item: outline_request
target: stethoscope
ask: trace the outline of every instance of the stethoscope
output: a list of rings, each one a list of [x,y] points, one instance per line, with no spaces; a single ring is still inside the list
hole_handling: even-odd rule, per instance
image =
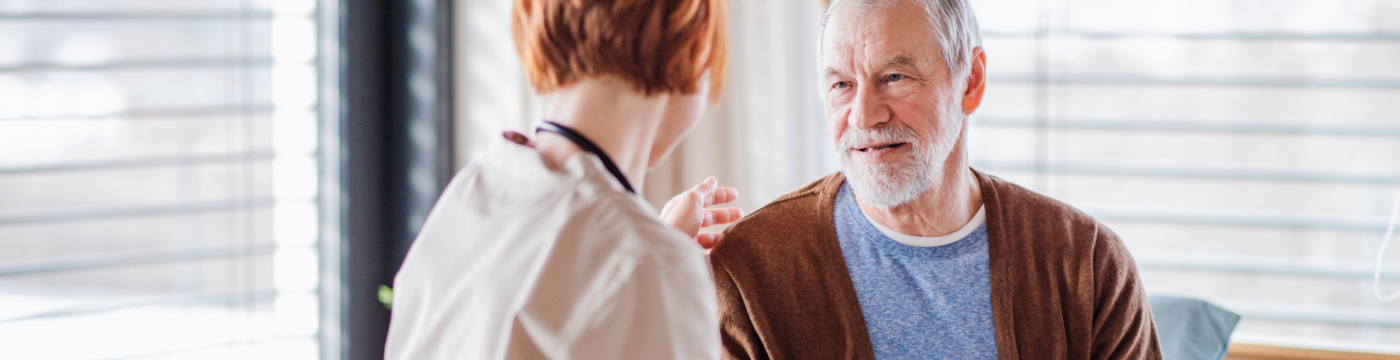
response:
[[[581,149],[597,156],[606,168],[621,184],[629,193],[636,194],[630,183],[608,155],[599,147],[581,134],[574,130],[565,126],[549,121],[543,121],[535,130],[536,134],[542,131],[558,134],[568,139],[577,145]]]

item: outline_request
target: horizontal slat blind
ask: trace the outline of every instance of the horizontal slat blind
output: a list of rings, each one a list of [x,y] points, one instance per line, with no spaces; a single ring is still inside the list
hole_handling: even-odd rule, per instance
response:
[[[1149,293],[1168,293],[1200,297],[1221,303],[1245,316],[1235,339],[1273,344],[1332,344],[1343,348],[1400,351],[1400,302],[1382,303],[1372,297],[1370,284],[1377,247],[1386,226],[1390,201],[1400,189],[1400,21],[1400,3],[1392,0],[1009,0],[975,0],[988,55],[989,83],[984,104],[972,120],[973,165],[1069,203],[1102,220],[1122,236],[1135,255]],[[1400,251],[1393,251],[1381,277],[1389,292],[1400,288]]]
[[[309,0],[250,1],[48,0],[40,2],[0,2],[0,121],[0,340],[4,358],[98,359],[127,358],[316,358],[318,353],[318,232],[316,2]]]

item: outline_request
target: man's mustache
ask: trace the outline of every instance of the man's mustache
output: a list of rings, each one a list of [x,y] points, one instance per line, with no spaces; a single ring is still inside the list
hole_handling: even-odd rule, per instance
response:
[[[900,125],[896,126],[882,127],[870,130],[849,129],[844,133],[838,141],[838,151],[842,157],[849,157],[848,151],[852,149],[865,147],[869,144],[888,143],[906,143],[917,146],[919,141],[918,134],[908,127]]]

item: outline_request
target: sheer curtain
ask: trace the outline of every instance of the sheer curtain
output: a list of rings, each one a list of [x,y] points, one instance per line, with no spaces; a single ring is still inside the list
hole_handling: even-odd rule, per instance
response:
[[[817,85],[817,36],[820,26],[821,5],[816,1],[731,1],[729,5],[730,35],[730,55],[728,72],[720,100],[709,109],[705,119],[674,153],[670,161],[650,173],[645,194],[652,203],[660,205],[678,192],[693,186],[708,176],[716,176],[722,185],[736,187],[740,192],[739,206],[748,213],[781,195],[836,170],[837,166],[825,123]]]

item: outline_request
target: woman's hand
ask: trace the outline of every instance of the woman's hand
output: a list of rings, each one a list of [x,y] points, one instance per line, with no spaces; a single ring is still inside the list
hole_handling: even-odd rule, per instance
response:
[[[664,223],[680,229],[695,240],[701,247],[708,250],[720,241],[721,233],[699,233],[700,229],[710,226],[728,224],[739,220],[742,216],[741,210],[737,208],[705,209],[706,207],[733,202],[737,199],[737,190],[733,188],[721,188],[717,186],[717,180],[713,177],[709,177],[703,182],[688,190],[677,195],[667,202],[661,211],[660,220]]]

